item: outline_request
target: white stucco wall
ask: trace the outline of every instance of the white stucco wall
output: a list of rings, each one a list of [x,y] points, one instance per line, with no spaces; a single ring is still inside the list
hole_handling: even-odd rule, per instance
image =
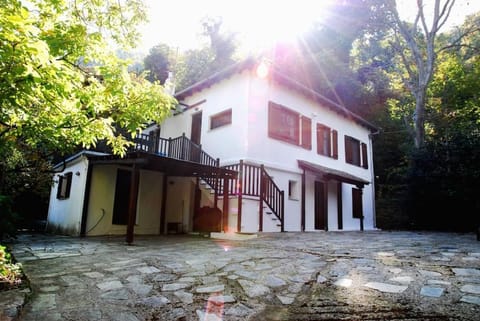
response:
[[[75,235],[79,235],[80,233],[84,194],[85,189],[85,185],[88,167],[88,161],[85,156],[81,156],[67,164],[69,165],[61,172],[54,175],[50,196],[49,207],[47,221],[47,228],[54,231],[64,234]],[[69,198],[65,199],[57,199],[57,193],[59,176],[69,172],[72,172],[72,178],[70,194]]]
[[[127,167],[121,167],[110,165],[93,166],[92,174],[86,231],[86,235],[122,235],[126,233],[126,225],[118,225],[112,224],[115,190],[117,168],[130,169]],[[161,173],[150,171],[140,170],[139,188],[137,206],[137,216],[134,233],[136,234],[159,234],[160,228],[160,219],[163,177]]]
[[[235,75],[211,87],[196,93],[186,99],[182,102],[188,105],[193,105],[205,99],[206,101],[196,107],[187,110],[183,113],[167,118],[161,125],[161,137],[166,138],[170,137],[174,138],[180,136],[184,133],[190,138],[191,131],[192,115],[201,111],[202,113],[202,130],[201,139],[202,149],[215,158],[220,158],[222,162],[237,161],[242,157],[245,157],[247,145],[246,144],[247,132],[248,128],[244,125],[248,122],[247,116],[249,83],[245,73]],[[210,130],[210,120],[211,116],[228,109],[232,109],[232,124]]]

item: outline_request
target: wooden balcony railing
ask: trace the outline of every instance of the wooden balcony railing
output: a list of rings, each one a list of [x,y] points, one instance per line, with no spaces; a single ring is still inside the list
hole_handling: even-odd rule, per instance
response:
[[[215,159],[204,151],[202,149],[201,145],[195,144],[183,134],[181,136],[174,138],[162,138],[153,133],[154,134],[138,134],[134,140],[134,144],[130,149],[130,151],[141,151],[175,159],[188,161],[210,166],[219,167],[219,159]]]

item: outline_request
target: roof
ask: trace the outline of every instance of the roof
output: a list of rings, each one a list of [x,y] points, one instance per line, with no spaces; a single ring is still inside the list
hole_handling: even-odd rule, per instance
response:
[[[320,174],[327,179],[332,179],[362,187],[369,184],[370,182],[361,178],[355,176],[346,172],[330,168],[316,164],[303,160],[297,160],[300,168]]]
[[[69,157],[61,162],[54,165],[53,169],[56,169],[60,167],[61,166],[66,166],[66,164],[70,163],[83,156],[89,157],[90,156],[95,156],[108,155],[108,154],[100,152],[93,151],[87,150],[83,150]]]
[[[271,78],[279,84],[291,89],[317,102],[333,111],[338,113],[345,117],[354,121],[367,128],[373,132],[379,130],[376,126],[351,111],[345,107],[331,100],[324,96],[298,81],[286,75],[272,65],[271,67]],[[185,89],[177,93],[175,97],[178,101],[182,100],[200,91],[210,87],[221,81],[245,70],[255,68],[260,62],[256,59],[252,58],[248,58],[215,73],[209,77],[196,83]]]

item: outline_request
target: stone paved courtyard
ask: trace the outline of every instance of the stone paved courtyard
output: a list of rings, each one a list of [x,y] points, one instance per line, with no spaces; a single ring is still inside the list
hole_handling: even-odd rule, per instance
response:
[[[123,237],[101,237],[81,238],[35,235],[23,235],[12,245],[15,258],[22,263],[33,290],[19,316],[22,321],[79,320],[115,320],[119,321],[168,320],[363,320],[480,320],[480,245],[473,234],[402,232],[320,232],[316,233],[285,233],[261,234],[255,239],[239,241],[220,240],[196,236],[137,237],[133,246],[126,246]]]

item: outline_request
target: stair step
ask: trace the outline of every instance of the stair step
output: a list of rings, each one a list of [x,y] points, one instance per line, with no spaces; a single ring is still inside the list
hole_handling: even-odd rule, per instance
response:
[[[266,212],[267,216],[268,215],[274,214],[271,212]]]
[[[281,227],[283,225],[279,224],[276,224],[277,227]]]

